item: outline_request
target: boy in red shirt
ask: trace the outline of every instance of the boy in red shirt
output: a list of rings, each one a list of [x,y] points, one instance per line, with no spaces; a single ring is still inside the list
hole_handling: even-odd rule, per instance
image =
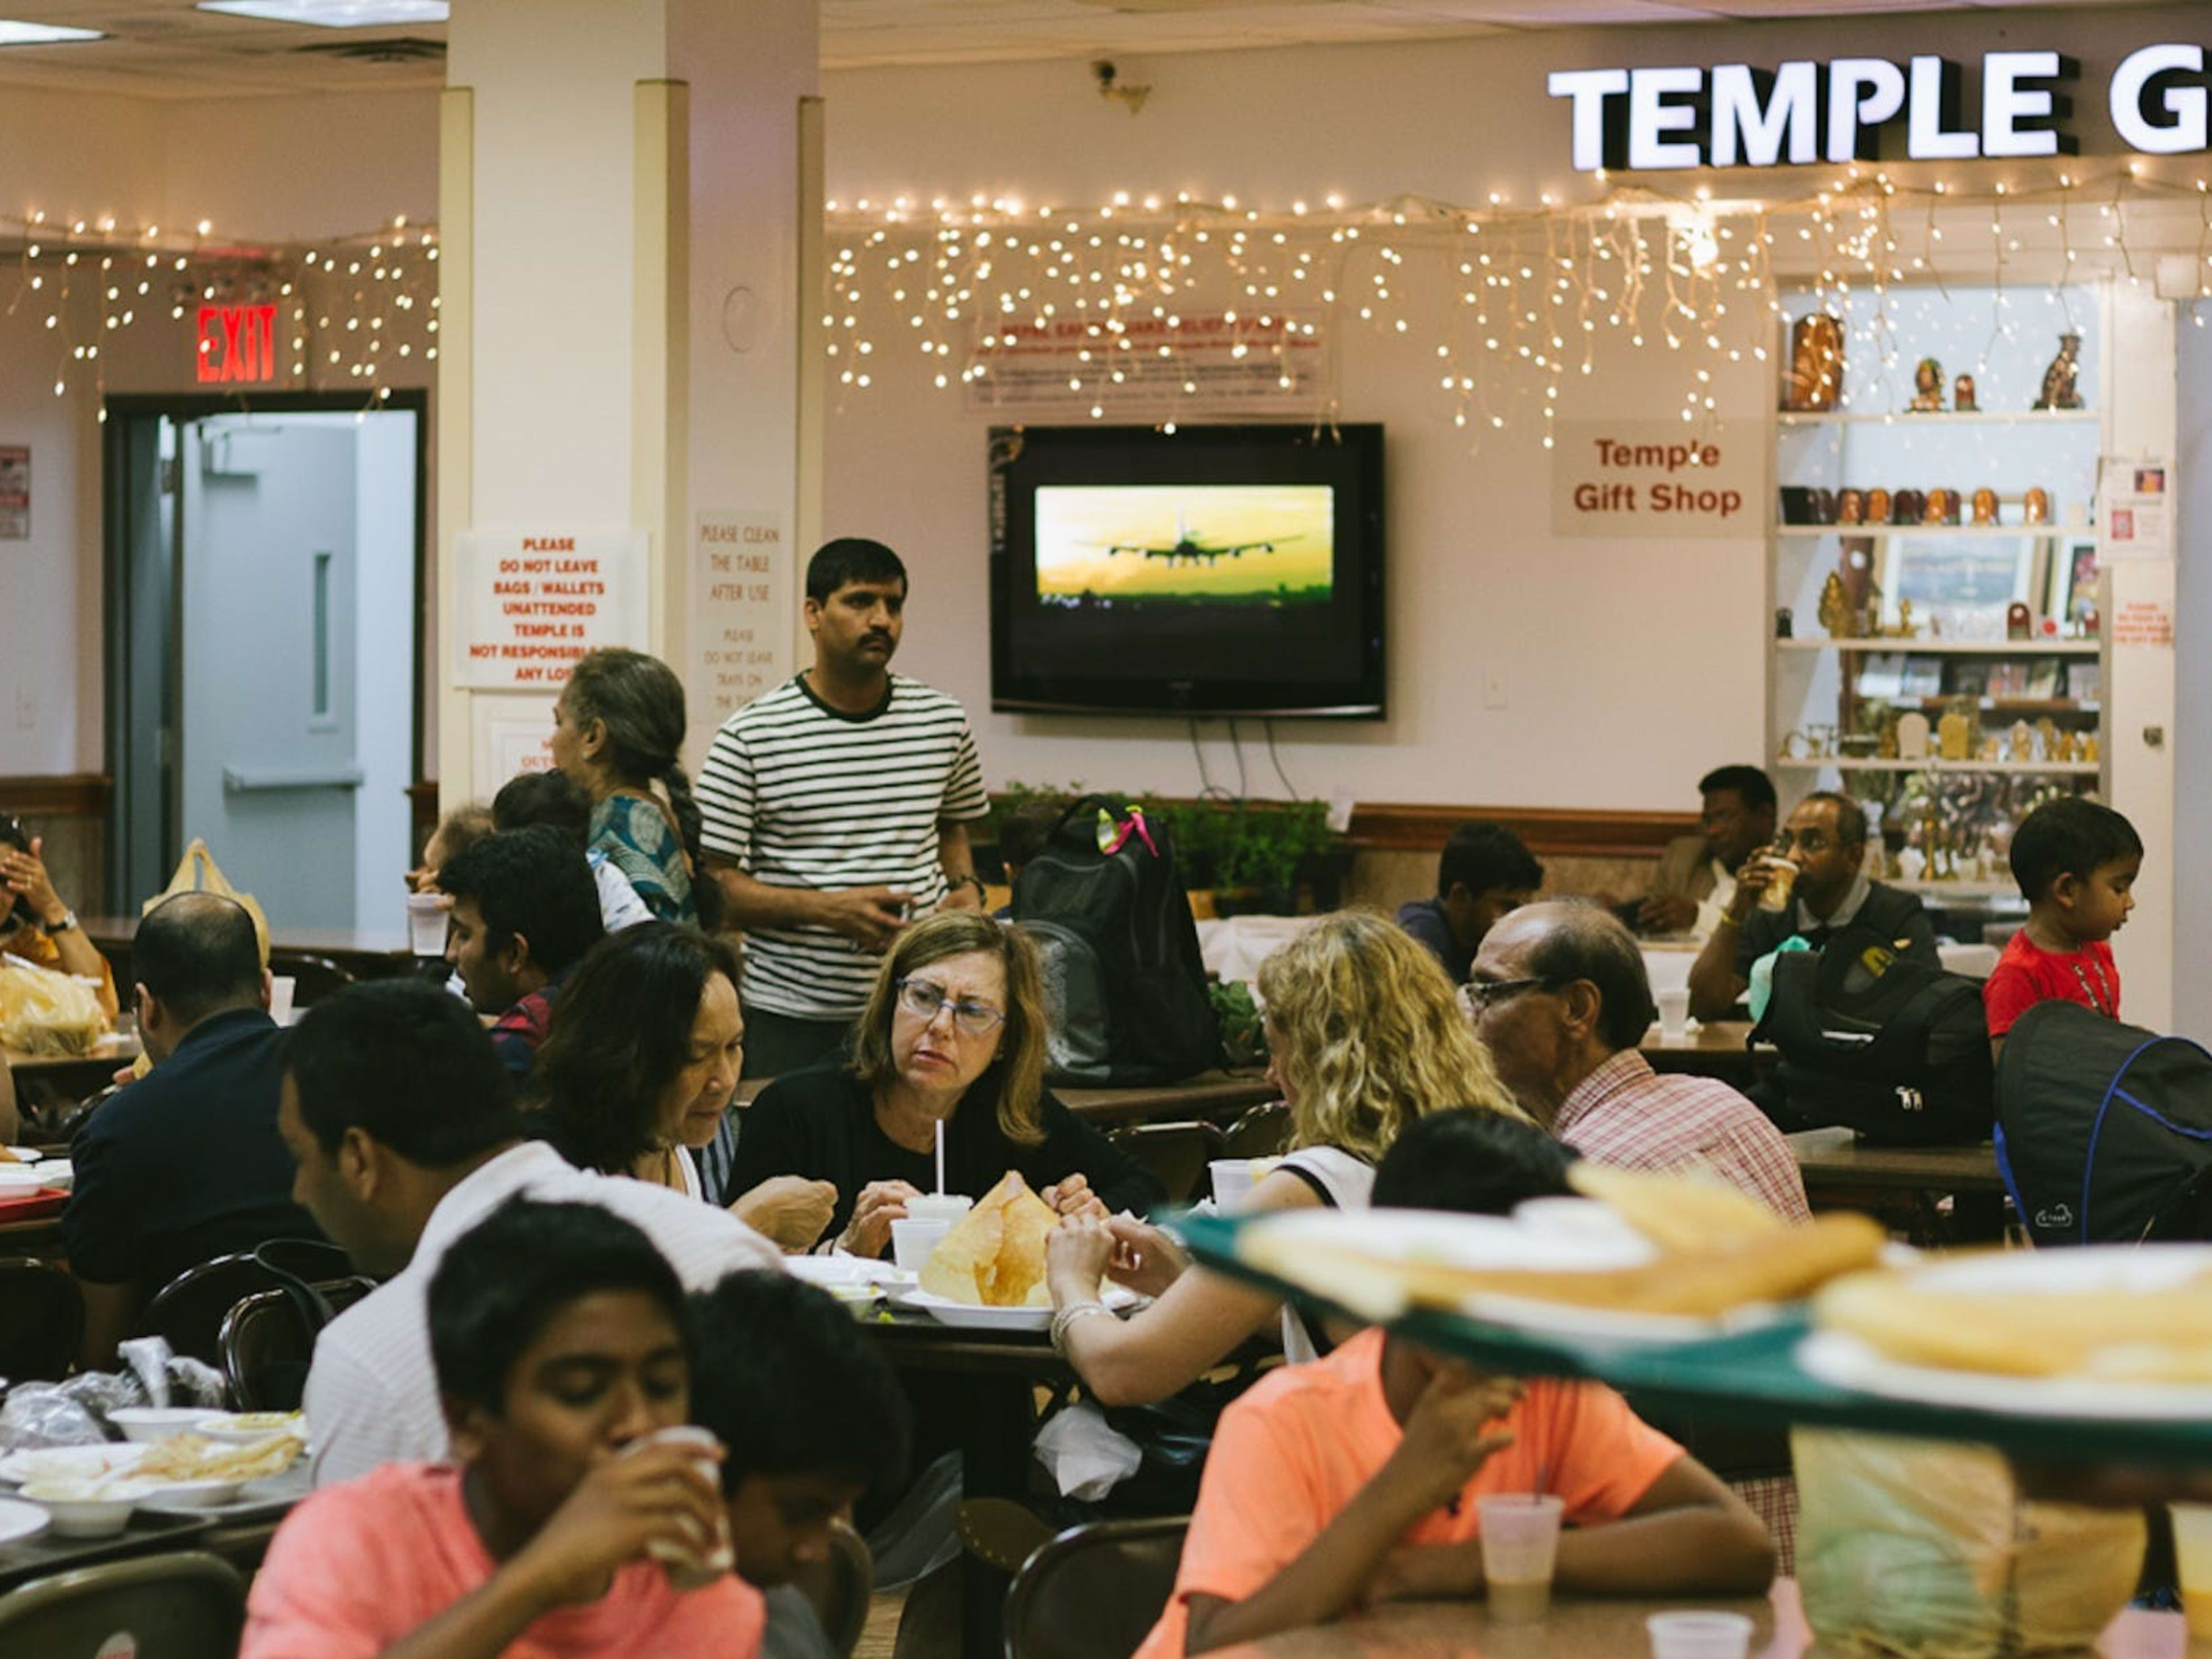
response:
[[[2119,976],[2107,940],[2124,922],[2134,905],[2133,885],[2140,872],[2144,847],[2124,815],[2082,797],[2068,795],[2043,804],[2021,821],[2010,846],[2009,862],[2017,884],[2030,905],[2028,921],[2008,942],[1983,992],[1993,1055],[2022,1012],[2039,1000],[2063,1000],[2080,1003],[2116,1020],[2119,1018]]]
[[[1340,1618],[1368,1602],[1400,1597],[1481,1597],[1485,1587],[1475,1498],[1489,1494],[1546,1491],[1565,1500],[1553,1582],[1561,1590],[1626,1595],[1759,1593],[1772,1579],[1774,1547],[1757,1517],[1707,1468],[1637,1419],[1617,1394],[1596,1383],[1491,1376],[1380,1329],[1369,1328],[1316,1363],[1282,1367],[1224,1412],[1212,1446],[1170,1602],[1136,1659],[1172,1659]],[[1559,1172],[1571,1156],[1537,1129],[1485,1111],[1431,1113],[1403,1133],[1376,1175],[1375,1206],[1501,1212],[1521,1197],[1565,1191]]]

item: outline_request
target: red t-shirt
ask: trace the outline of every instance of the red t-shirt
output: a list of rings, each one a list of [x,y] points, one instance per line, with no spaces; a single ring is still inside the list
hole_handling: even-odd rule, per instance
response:
[[[1380,1371],[1384,1333],[1370,1328],[1316,1362],[1279,1368],[1227,1408],[1216,1429],[1170,1602],[1135,1659],[1180,1659],[1185,1652],[1188,1598],[1196,1594],[1238,1601],[1261,1589],[1306,1548],[1382,1468],[1403,1437],[1383,1395]],[[1491,1455],[1468,1480],[1455,1511],[1442,1509],[1414,1524],[1402,1541],[1418,1545],[1461,1543],[1479,1535],[1478,1495],[1544,1489],[1564,1498],[1564,1520],[1581,1526],[1617,1520],[1635,1506],[1683,1449],[1637,1418],[1619,1395],[1598,1383],[1533,1379],[1504,1420],[1514,1443]]]
[[[1983,993],[1990,1035],[2004,1036],[2027,1008],[2040,1001],[2059,1000],[2081,1004],[2117,1020],[2119,1015],[2119,976],[2109,945],[2096,940],[2073,952],[2050,952],[2033,944],[2023,928],[2008,941]]]
[[[357,1480],[322,1488],[302,1502],[279,1528],[251,1589],[240,1659],[371,1659],[489,1580],[495,1567],[466,1513],[456,1468],[418,1463],[386,1465]],[[501,1659],[725,1659],[757,1653],[766,1615],[759,1592],[732,1576],[691,1592],[676,1592],[661,1566],[641,1559],[619,1567],[606,1595],[593,1601],[559,1608],[533,1622],[504,1652]]]

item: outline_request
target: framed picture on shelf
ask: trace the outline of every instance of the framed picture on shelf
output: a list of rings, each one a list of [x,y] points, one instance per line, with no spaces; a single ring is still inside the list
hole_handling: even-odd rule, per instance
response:
[[[1885,549],[1881,582],[1887,620],[1895,621],[1899,601],[1911,600],[1916,617],[1927,618],[1969,610],[1993,614],[2001,625],[2004,608],[2016,600],[2030,603],[2044,590],[2045,538],[2024,533],[2018,538],[1917,538],[1907,533],[1893,537]]]
[[[2069,539],[2051,562],[2045,613],[2068,626],[2076,618],[2078,605],[2094,603],[2098,574],[2097,543],[2092,538]]]
[[[2056,699],[2062,695],[2062,674],[2064,665],[2057,657],[2037,658],[2031,663],[2023,665],[2028,671],[2025,690],[2027,696],[2040,700]]]
[[[1925,655],[1914,655],[1906,657],[1900,678],[1899,693],[1905,698],[1923,700],[1944,694],[1942,658]]]

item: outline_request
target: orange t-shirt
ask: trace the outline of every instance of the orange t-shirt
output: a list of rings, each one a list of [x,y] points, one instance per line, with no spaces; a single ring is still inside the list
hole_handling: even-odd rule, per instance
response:
[[[449,1465],[389,1464],[356,1480],[319,1489],[299,1505],[280,1527],[252,1587],[240,1659],[371,1659],[489,1581],[495,1567],[465,1510],[459,1470]],[[584,1656],[637,1656],[639,1659],[744,1659],[758,1652],[765,1608],[759,1592],[732,1576],[691,1593],[675,1592],[659,1565],[635,1559],[617,1569],[606,1595],[542,1616],[503,1651],[502,1659],[584,1659]]]
[[[1380,1371],[1383,1332],[1369,1328],[1319,1361],[1284,1368],[1261,1382],[1222,1414],[1207,1461],[1172,1597],[1135,1659],[1182,1659],[1189,1596],[1201,1595],[1235,1601],[1256,1593],[1301,1554],[1382,1468],[1403,1437],[1383,1396]],[[1420,1546],[1465,1542],[1478,1535],[1477,1496],[1544,1489],[1563,1498],[1565,1522],[1583,1524],[1613,1521],[1626,1514],[1683,1453],[1680,1446],[1638,1420],[1617,1393],[1595,1383],[1534,1380],[1504,1420],[1514,1443],[1490,1456],[1464,1487],[1455,1510],[1439,1510],[1413,1525],[1402,1541]]]

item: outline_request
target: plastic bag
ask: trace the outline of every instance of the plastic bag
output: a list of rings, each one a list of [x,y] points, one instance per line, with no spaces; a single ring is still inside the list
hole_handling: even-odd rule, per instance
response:
[[[1801,1506],[1795,1560],[1807,1622],[1825,1639],[1850,1651],[1922,1659],[1975,1659],[2085,1650],[2132,1597],[2139,1576],[2148,1534],[2142,1515],[2023,1500],[2005,1459],[1988,1449],[1861,1434],[1799,1431],[1791,1436]]]
[[[246,909],[252,919],[258,939],[263,967],[270,965],[270,939],[267,919],[255,899],[249,894],[235,888],[222,873],[203,840],[195,837],[189,844],[167,889],[144,902],[141,914],[149,912],[167,898],[186,892],[204,891],[232,897]]]
[[[1135,1474],[1143,1462],[1143,1451],[1135,1441],[1110,1426],[1098,1409],[1085,1401],[1060,1411],[1038,1432],[1034,1443],[1034,1454],[1054,1480],[1061,1496],[1095,1501],[1105,1498],[1119,1482]]]
[[[103,1443],[108,1437],[101,1421],[86,1405],[53,1383],[27,1382],[12,1389],[0,1408],[0,1451]]]
[[[10,956],[0,957],[0,1047],[30,1055],[72,1055],[88,1054],[107,1028],[95,988],[87,981]]]
[[[1756,1024],[1762,1020],[1771,997],[1773,966],[1776,957],[1784,953],[1811,951],[1814,947],[1802,934],[1792,934],[1773,951],[1754,961],[1750,970],[1745,1000],[1753,1023]]]

